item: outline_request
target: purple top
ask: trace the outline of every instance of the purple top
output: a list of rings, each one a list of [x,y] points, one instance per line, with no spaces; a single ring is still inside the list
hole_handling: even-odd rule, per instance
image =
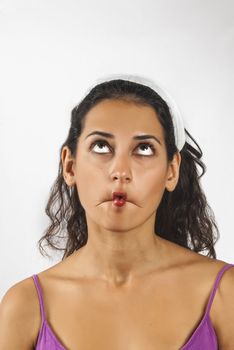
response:
[[[221,278],[224,272],[228,269],[234,266],[234,264],[227,264],[222,267],[217,276],[212,290],[210,296],[204,315],[202,319],[197,327],[189,339],[183,347],[178,350],[199,350],[203,349],[210,350],[218,350],[218,346],[217,337],[214,329],[211,322],[209,314],[212,303],[218,286]],[[47,321],[45,317],[44,305],[42,291],[39,280],[37,275],[32,275],[36,287],[39,298],[42,321],[39,333],[35,350],[67,350],[61,343],[54,333]]]

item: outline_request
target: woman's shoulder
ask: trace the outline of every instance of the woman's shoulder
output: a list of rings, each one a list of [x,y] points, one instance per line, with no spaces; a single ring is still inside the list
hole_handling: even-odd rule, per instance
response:
[[[1,301],[1,307],[6,307],[10,309],[17,309],[19,313],[30,313],[33,315],[32,307],[33,305],[37,306],[37,294],[32,277],[28,277],[24,279],[17,282],[11,286],[9,288],[5,293]]]
[[[189,252],[184,252],[184,260],[188,265],[185,275],[184,282],[193,286],[194,290],[198,290],[198,295],[201,293],[207,296],[207,303],[210,297],[211,299],[211,304],[210,317],[218,338],[220,347],[225,348],[232,349],[234,344],[233,328],[234,320],[234,306],[233,302],[234,296],[234,267],[232,267],[225,269],[225,266],[234,265],[234,261],[229,262],[219,259],[214,259],[191,251]],[[212,292],[214,293],[212,299]]]
[[[234,262],[230,263],[224,260],[210,257],[204,254],[196,252],[190,249],[183,247],[171,242],[166,243],[167,249],[167,253],[171,258],[171,262],[169,265],[173,275],[178,277],[178,283],[188,283],[199,289],[199,290],[204,289],[204,291],[209,290],[213,287],[217,277],[219,273],[223,267]],[[220,282],[220,286],[222,283],[222,288],[228,289],[228,286],[233,283],[234,273],[234,268],[230,268],[227,272],[225,272]]]
[[[38,332],[38,327],[40,327],[40,307],[38,303],[38,299],[36,289],[35,290],[33,279],[28,277],[12,285],[4,294],[0,304],[0,337],[6,346],[17,344],[16,348],[27,348],[31,349],[34,344],[34,339]]]
[[[233,302],[234,296],[234,266],[229,268],[225,269],[225,266],[234,265],[234,261],[230,262],[225,261],[217,259],[213,259],[205,257],[199,257],[199,262],[198,264],[199,268],[200,276],[205,276],[209,284],[209,290],[214,292],[214,298],[212,304],[210,313],[210,317],[214,326],[217,335],[219,340],[219,346],[226,349],[233,348],[234,342],[233,330],[234,320],[234,306]]]

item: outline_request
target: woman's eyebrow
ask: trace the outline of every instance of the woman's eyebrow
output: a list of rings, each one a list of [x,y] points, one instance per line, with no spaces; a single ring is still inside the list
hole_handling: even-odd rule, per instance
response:
[[[141,135],[137,135],[132,138],[135,140],[140,140],[151,139],[155,139],[161,146],[161,143],[159,139],[156,136],[152,135],[145,134]],[[109,138],[114,138],[114,136],[113,134],[101,131],[94,131],[92,132],[85,137],[85,139],[90,136],[93,135],[98,135],[103,136]]]

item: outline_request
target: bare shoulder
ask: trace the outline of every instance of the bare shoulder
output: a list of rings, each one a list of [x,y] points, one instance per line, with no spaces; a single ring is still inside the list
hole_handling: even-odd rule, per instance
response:
[[[215,321],[214,323],[216,332],[218,337],[218,341],[219,349],[231,350],[234,349],[234,302],[233,304],[234,296],[234,266],[224,272],[218,286],[213,304],[213,308],[212,310],[214,317]],[[228,263],[223,264],[227,265]]]
[[[11,350],[18,348],[25,350],[34,349],[36,336],[37,337],[40,326],[40,308],[37,295],[37,292],[34,285],[33,279],[30,277],[18,282],[9,288],[2,298],[0,305],[0,350],[6,349]]]
[[[217,336],[219,349],[231,350],[234,349],[234,302],[233,304],[234,296],[234,266],[232,266],[223,273],[218,285],[211,309],[210,313],[210,317]],[[206,256],[189,251],[188,252],[182,248],[182,254],[189,267],[187,268],[195,278],[196,285],[200,284],[198,288],[202,288],[206,291],[211,291],[218,274],[222,269],[225,266],[229,264],[234,264],[222,260],[210,258]],[[205,292],[209,297],[210,293]]]
[[[190,283],[190,285],[207,295],[207,292],[210,292],[214,285],[214,283],[218,274],[224,266],[228,265],[228,262],[226,262],[217,258],[212,258],[202,254],[183,247],[171,242],[166,243],[167,249],[167,253],[172,259],[172,269],[180,278],[180,283]],[[233,283],[234,268],[229,268],[224,274],[220,282],[219,290],[216,294],[220,293],[224,289],[228,289],[228,285]]]

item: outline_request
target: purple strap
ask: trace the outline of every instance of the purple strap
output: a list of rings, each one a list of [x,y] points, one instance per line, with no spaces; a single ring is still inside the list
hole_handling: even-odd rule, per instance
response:
[[[45,318],[44,304],[43,299],[42,289],[41,288],[38,276],[36,274],[32,276],[35,283],[39,299],[40,303],[40,307],[42,319],[42,322],[44,322]]]
[[[210,311],[211,306],[216,293],[216,291],[218,287],[220,280],[225,271],[232,267],[234,267],[234,264],[226,264],[226,265],[222,267],[222,268],[219,272],[216,278],[216,280],[211,294],[209,300],[206,311],[206,313],[204,314],[208,315]]]

